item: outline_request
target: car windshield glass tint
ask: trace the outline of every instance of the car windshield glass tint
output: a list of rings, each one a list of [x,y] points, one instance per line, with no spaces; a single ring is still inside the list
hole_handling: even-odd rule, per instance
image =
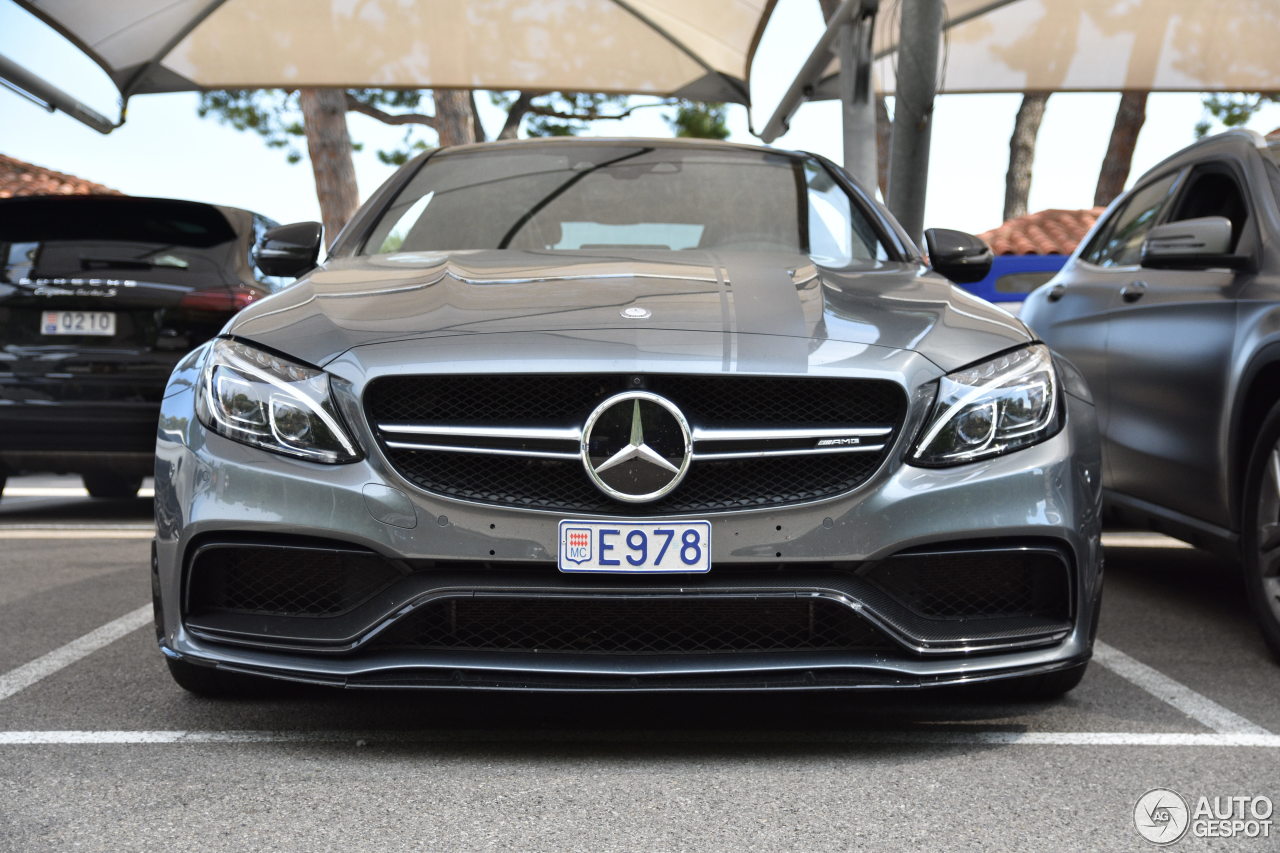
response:
[[[629,249],[685,250],[693,249],[803,252],[829,264],[884,255],[873,230],[821,166],[789,156],[764,152],[635,145],[566,146],[546,145],[444,154],[428,161],[388,208],[365,242],[364,253],[501,249],[553,251]]]
[[[9,282],[55,277],[145,275],[148,279],[173,280],[196,273],[216,272],[225,246],[237,237],[224,215],[214,207],[186,202],[105,197],[101,198],[31,198],[0,202],[0,277]]]

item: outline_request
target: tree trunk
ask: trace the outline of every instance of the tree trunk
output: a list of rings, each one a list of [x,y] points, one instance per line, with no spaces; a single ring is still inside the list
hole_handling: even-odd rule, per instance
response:
[[[436,127],[438,132],[438,143],[442,147],[476,142],[475,125],[470,90],[452,89],[434,89],[433,93],[435,108]]]
[[[1036,141],[1044,114],[1049,92],[1024,93],[1010,140],[1010,154],[1007,174],[1003,218],[1006,221],[1026,214],[1032,175]]]
[[[326,246],[330,246],[341,229],[355,212],[359,203],[358,191],[352,157],[352,148],[346,121],[346,98],[344,90],[329,88],[302,88],[300,92],[300,101],[308,150],[312,166],[325,234]]]
[[[1121,97],[1107,151],[1100,172],[1095,192],[1094,206],[1106,206],[1122,192],[1129,175],[1138,136],[1145,121],[1145,110],[1149,91],[1125,91]]]
[[[877,122],[876,126],[877,138],[877,182],[883,199],[887,199],[892,145],[892,121],[888,113],[886,99],[884,95],[877,95],[876,101]]]

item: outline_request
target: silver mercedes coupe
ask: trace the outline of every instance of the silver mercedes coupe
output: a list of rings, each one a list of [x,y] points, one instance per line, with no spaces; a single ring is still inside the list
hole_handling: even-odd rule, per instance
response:
[[[272,229],[257,247],[257,263],[273,275],[301,275],[297,284],[251,305],[175,369],[165,394],[158,432],[153,583],[158,641],[177,683],[200,694],[243,692],[271,678],[334,686],[628,691],[890,689],[1000,682],[1019,696],[1056,696],[1078,684],[1090,655],[1101,595],[1099,443],[1087,386],[1013,317],[951,285],[985,275],[991,254],[977,238],[944,229],[927,232],[931,268],[891,216],[835,165],[811,154],[693,141],[568,139],[486,144],[431,151],[405,166],[365,204],[317,267],[320,232],[314,222]]]

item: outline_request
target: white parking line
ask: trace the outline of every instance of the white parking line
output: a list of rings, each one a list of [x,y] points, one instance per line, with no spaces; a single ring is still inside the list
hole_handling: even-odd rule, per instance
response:
[[[0,702],[5,699],[76,662],[152,621],[152,606],[147,604],[80,637],[45,655],[0,676]]]
[[[1102,537],[1103,548],[1158,548],[1181,549],[1194,549],[1192,545],[1158,533],[1137,532],[1133,533],[1104,533]]]
[[[88,493],[83,487],[35,487],[11,486],[4,489],[2,493],[4,497],[88,497]],[[154,488],[147,487],[139,489],[137,496],[143,498],[154,498]]]
[[[297,731],[111,731],[0,731],[0,746],[124,744],[211,744],[348,743],[359,746],[375,743],[408,743],[431,744],[538,742],[559,743],[593,741],[615,743],[747,743],[810,742],[852,744],[910,744],[976,746],[1110,746],[1233,747],[1280,749],[1280,735],[1119,732],[1024,732],[980,730],[968,731],[920,731],[792,733],[784,732],[731,733],[697,732],[646,733],[642,739],[632,734],[609,732],[582,732],[513,734],[509,732]]]
[[[1107,668],[1206,727],[1220,734],[1273,736],[1270,732],[1199,693],[1101,641],[1096,641],[1094,647],[1093,660]]]
[[[35,539],[60,540],[93,539],[103,540],[120,539],[149,539],[155,536],[154,529],[130,529],[126,528],[116,529],[67,530],[31,528],[12,528],[0,527],[0,540]]]

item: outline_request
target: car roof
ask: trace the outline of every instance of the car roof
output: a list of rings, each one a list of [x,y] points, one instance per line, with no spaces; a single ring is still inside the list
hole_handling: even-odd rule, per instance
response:
[[[1254,150],[1264,151],[1269,147],[1265,138],[1252,130],[1236,128],[1201,139],[1167,157],[1145,172],[1143,177],[1203,159],[1206,153],[1215,149]]]

